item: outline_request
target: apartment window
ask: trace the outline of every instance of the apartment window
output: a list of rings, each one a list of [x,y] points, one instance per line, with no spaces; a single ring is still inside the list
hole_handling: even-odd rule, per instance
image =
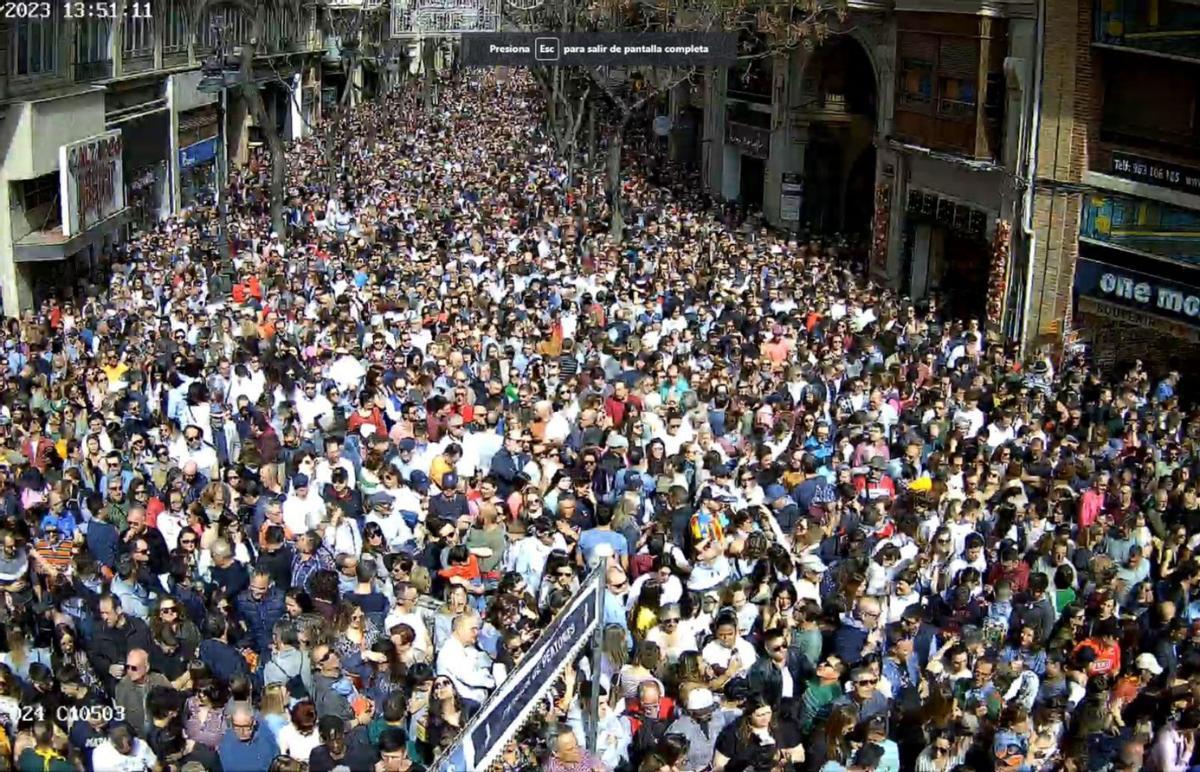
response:
[[[152,17],[138,18],[128,14],[124,17],[123,28],[123,45],[125,53],[131,56],[145,56],[153,54],[154,44],[154,21]]]
[[[902,31],[899,43],[900,61],[898,80],[899,103],[912,111],[932,113],[945,118],[970,119],[975,116],[978,97],[979,39],[918,32]]]
[[[80,18],[75,21],[75,58],[73,67],[75,81],[85,82],[112,77],[112,52],[110,47],[112,36],[112,20],[99,18]]]
[[[49,74],[56,72],[58,59],[57,53],[59,21],[57,11],[50,19],[24,20],[10,20],[11,40],[10,44],[11,56],[11,72],[16,76],[29,76]]]
[[[52,173],[21,182],[21,191],[22,207],[25,212],[31,212],[57,203],[59,194],[59,177],[57,173]]]
[[[162,28],[162,44],[164,53],[171,53],[186,50],[188,42],[188,19],[189,11],[185,0],[170,0],[166,9],[165,18]]]
[[[249,41],[252,33],[250,21],[238,10],[234,9],[228,9],[209,13],[203,21],[199,37],[199,45],[209,50],[217,48],[219,44],[238,45]]]
[[[932,103],[933,99],[934,62],[922,59],[909,58],[902,60],[900,70],[900,100],[904,105],[929,107]]]
[[[110,19],[92,18],[75,20],[77,32],[75,50],[75,59],[78,64],[91,64],[110,61],[111,57],[110,43],[112,30],[112,23]]]
[[[973,117],[975,113],[977,88],[973,82],[961,77],[941,77],[939,81],[938,114],[955,117]]]

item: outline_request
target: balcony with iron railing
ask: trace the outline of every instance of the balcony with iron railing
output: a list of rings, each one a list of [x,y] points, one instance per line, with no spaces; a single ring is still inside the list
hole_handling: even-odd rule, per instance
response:
[[[113,63],[111,58],[97,61],[77,61],[72,64],[73,72],[73,79],[77,84],[110,79],[113,74]]]
[[[1097,46],[1138,50],[1155,55],[1200,61],[1200,5],[1174,0],[1095,0],[1095,17],[1094,42]]]

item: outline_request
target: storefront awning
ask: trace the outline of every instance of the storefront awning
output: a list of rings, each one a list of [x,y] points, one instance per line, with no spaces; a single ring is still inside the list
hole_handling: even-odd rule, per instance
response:
[[[131,210],[126,207],[88,229],[71,237],[64,236],[60,229],[48,231],[35,231],[17,241],[14,245],[14,262],[39,262],[64,260],[92,244],[101,242],[105,236],[125,224],[129,219]]]

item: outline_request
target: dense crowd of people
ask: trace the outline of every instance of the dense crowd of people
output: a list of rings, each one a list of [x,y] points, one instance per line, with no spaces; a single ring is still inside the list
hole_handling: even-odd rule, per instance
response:
[[[111,282],[4,323],[0,419],[0,766],[24,772],[398,770],[425,768],[454,742],[593,569],[605,582],[602,653],[581,652],[491,764],[491,770],[573,772],[1127,771],[1181,772],[1192,767],[1200,718],[1200,580],[1197,415],[1179,404],[1179,374],[1099,373],[1082,358],[1020,360],[972,319],[954,320],[863,281],[844,247],[748,226],[705,198],[691,177],[628,141],[624,239],[609,235],[607,197],[597,169],[568,180],[540,126],[539,96],[530,81],[471,74],[446,85],[432,113],[408,90],[350,112],[340,134],[334,190],[317,140],[289,148],[288,232],[270,231],[264,172],[244,168],[231,184],[231,250],[219,253],[212,211],[191,211],[131,240],[113,260]]]

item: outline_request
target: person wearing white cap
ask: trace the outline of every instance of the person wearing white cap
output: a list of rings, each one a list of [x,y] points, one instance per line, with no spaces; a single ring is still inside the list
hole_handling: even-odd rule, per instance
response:
[[[1139,675],[1143,678],[1144,682],[1149,682],[1154,677],[1161,675],[1164,671],[1163,667],[1159,664],[1153,653],[1145,652],[1137,656],[1134,663]]]
[[[683,770],[700,770],[710,767],[713,759],[717,737],[727,724],[731,722],[731,714],[718,710],[718,704],[712,692],[706,688],[695,688],[689,692],[686,699],[684,715],[674,721],[667,730],[667,734],[678,734],[687,740],[687,755],[677,767]]]
[[[808,553],[799,559],[800,575],[795,585],[798,602],[802,600],[813,600],[820,608],[821,602],[820,584],[823,576],[827,570],[827,566],[817,554]]]

